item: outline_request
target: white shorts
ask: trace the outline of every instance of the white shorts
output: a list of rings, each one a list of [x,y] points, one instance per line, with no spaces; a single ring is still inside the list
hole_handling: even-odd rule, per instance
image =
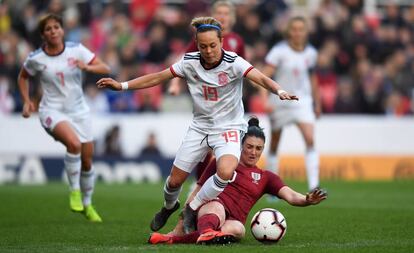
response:
[[[212,149],[217,160],[224,155],[234,155],[239,161],[241,150],[241,139],[244,135],[244,132],[237,130],[228,130],[220,134],[214,134],[208,135],[200,133],[190,128],[189,128],[177,153],[173,164],[180,169],[189,173],[190,173],[199,162],[203,161],[206,156],[208,151]]]
[[[280,107],[275,109],[275,111],[270,114],[270,121],[272,130],[278,130],[288,125],[295,123],[314,123],[316,118],[312,106],[299,106],[297,107]]]
[[[92,126],[91,119],[89,115],[82,117],[78,118],[72,117],[59,111],[55,110],[43,110],[39,112],[39,118],[43,127],[50,135],[58,123],[65,121],[67,121],[73,129],[77,135],[81,143],[85,143],[93,141]]]

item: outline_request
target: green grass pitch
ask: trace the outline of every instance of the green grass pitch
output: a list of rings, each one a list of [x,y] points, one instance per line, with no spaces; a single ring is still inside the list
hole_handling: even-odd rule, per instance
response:
[[[102,224],[89,224],[82,215],[70,212],[68,206],[67,187],[60,183],[53,183],[43,186],[22,186],[10,185],[0,186],[0,252],[182,252],[293,252],[414,252],[414,181],[396,181],[392,182],[322,182],[329,192],[329,199],[320,205],[306,208],[292,207],[284,203],[267,203],[264,198],[254,207],[249,218],[258,210],[265,207],[272,207],[281,211],[287,219],[288,229],[286,235],[277,245],[264,245],[254,240],[250,233],[250,229],[246,228],[246,237],[241,243],[228,246],[165,245],[148,245],[146,241],[150,232],[149,221],[162,203],[162,184],[145,184],[97,185],[94,198],[95,205],[104,220]],[[168,231],[173,227],[178,215],[174,214],[162,232]],[[306,188],[304,183],[288,182],[293,188],[303,192]],[[185,189],[182,194],[183,199],[186,195]]]

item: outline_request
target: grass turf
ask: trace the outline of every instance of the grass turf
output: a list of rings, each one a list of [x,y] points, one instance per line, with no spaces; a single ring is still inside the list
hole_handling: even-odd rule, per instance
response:
[[[250,233],[250,229],[246,227],[246,237],[240,243],[228,246],[164,245],[148,245],[146,241],[150,232],[149,221],[162,203],[162,184],[147,184],[97,185],[94,198],[95,205],[104,220],[103,224],[91,224],[80,214],[69,212],[67,187],[59,182],[41,186],[22,186],[10,185],[0,186],[0,252],[196,252],[268,252],[414,252],[414,181],[397,181],[392,182],[323,182],[329,193],[329,199],[321,205],[303,208],[293,207],[281,202],[269,204],[264,197],[252,210],[250,217],[258,210],[265,207],[272,207],[281,211],[287,219],[288,229],[286,235],[277,245],[264,245],[254,240]],[[162,232],[167,232],[172,228],[177,218],[177,211]],[[305,183],[289,182],[293,189],[305,191]],[[182,196],[187,195],[184,190]]]

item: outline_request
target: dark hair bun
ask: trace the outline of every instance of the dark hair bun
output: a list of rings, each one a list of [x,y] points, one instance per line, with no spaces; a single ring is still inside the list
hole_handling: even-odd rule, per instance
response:
[[[248,126],[251,127],[251,126],[255,126],[259,127],[259,120],[258,118],[253,116],[253,117],[250,118],[248,122]]]

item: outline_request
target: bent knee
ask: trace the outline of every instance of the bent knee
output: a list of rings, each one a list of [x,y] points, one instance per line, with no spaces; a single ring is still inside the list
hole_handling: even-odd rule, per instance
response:
[[[82,145],[80,141],[76,139],[72,139],[74,140],[70,140],[67,144],[67,148],[68,152],[73,154],[77,154],[81,152],[81,149]]]
[[[234,170],[227,170],[223,171],[217,171],[217,175],[221,178],[220,179],[224,180],[229,181],[233,179],[235,173]]]
[[[238,222],[226,221],[226,222],[222,228],[222,232],[227,233],[232,235],[238,239],[238,240],[242,239],[245,235],[245,228],[242,224]]]

